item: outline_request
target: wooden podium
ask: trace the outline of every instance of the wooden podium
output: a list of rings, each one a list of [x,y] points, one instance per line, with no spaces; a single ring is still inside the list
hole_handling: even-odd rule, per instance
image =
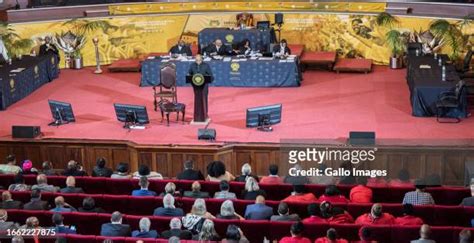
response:
[[[203,125],[201,124],[207,125],[210,120],[208,117],[208,83],[212,82],[212,77],[207,75],[203,75],[198,73],[193,75],[186,75],[186,83],[191,83],[193,87],[194,93],[194,116],[193,120],[190,124]]]

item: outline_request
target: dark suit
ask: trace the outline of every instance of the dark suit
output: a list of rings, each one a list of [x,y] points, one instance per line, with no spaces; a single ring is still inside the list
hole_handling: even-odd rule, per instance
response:
[[[5,209],[22,209],[23,207],[23,206],[22,202],[18,201],[10,200],[11,201],[6,201],[2,202],[0,208]]]
[[[106,167],[102,168],[95,166],[92,172],[92,176],[95,177],[110,177],[113,173],[112,169]]]
[[[204,192],[198,191],[199,192],[193,191],[185,191],[183,196],[185,197],[198,198],[209,198],[209,194],[208,192]]]
[[[152,230],[145,232],[141,232],[138,230],[134,230],[136,231],[133,231],[131,236],[137,238],[158,238],[159,235],[158,234],[156,230]]]
[[[205,48],[205,52],[210,55],[212,54],[216,54],[222,56],[230,55],[232,52],[231,48],[230,48],[225,45],[223,45],[217,49],[217,46],[213,44],[212,44]]]
[[[28,210],[47,210],[49,209],[49,205],[48,202],[39,200],[34,200],[29,202],[24,205],[23,209]]]
[[[75,234],[77,233],[76,230],[70,229],[69,227],[63,226],[57,226],[53,228],[53,230],[54,228],[56,233],[65,234]]]
[[[253,175],[249,174],[251,175],[241,175],[235,178],[235,181],[240,182],[246,182],[247,177],[249,177],[249,176],[254,178],[258,183],[259,179],[257,176]]]
[[[180,180],[194,180],[192,181],[199,180],[204,180],[204,177],[201,171],[197,170],[189,169],[185,169],[185,170],[181,172],[177,175],[177,179]]]
[[[186,54],[186,56],[192,56],[192,52],[190,47],[187,45],[181,46],[181,50],[179,45],[176,45],[172,47],[169,52],[172,54]]]
[[[78,212],[93,213],[106,213],[106,211],[104,209],[97,207],[90,209],[85,209],[81,207],[78,210]]]
[[[253,205],[248,205],[246,208],[245,215],[245,219],[258,220],[266,220],[270,219],[273,214],[273,209],[270,207],[263,204],[251,204]]]
[[[54,44],[49,44],[49,48],[47,45],[48,44],[44,44],[40,46],[39,55],[44,56],[42,55],[53,54],[59,57],[59,52],[57,48]]]
[[[461,203],[460,205],[463,206],[474,206],[474,197],[466,197],[468,198],[464,198]]]
[[[168,208],[160,207],[155,209],[153,215],[156,216],[184,216],[184,211],[180,208]]]
[[[240,46],[238,50],[239,50],[239,54],[242,55],[250,55],[250,54],[252,50],[250,47],[246,47],[242,45],[243,46]]]
[[[273,47],[273,53],[279,53],[281,50],[281,45],[277,45]],[[287,47],[289,46],[285,46],[285,51],[284,49],[285,54],[291,55],[291,50]]]
[[[161,235],[161,238],[168,239],[174,236],[178,237],[182,240],[191,240],[192,238],[192,234],[190,231],[186,230],[174,229],[170,229],[172,230],[163,231]]]
[[[62,193],[84,193],[84,192],[82,188],[74,187],[66,187],[62,189],[59,191]]]
[[[194,114],[201,114],[201,110],[199,110],[200,106],[205,111],[202,111],[205,117],[198,117],[198,121],[204,121],[207,119],[208,115],[208,86],[209,85],[205,84],[203,86],[194,88],[195,95],[194,104]],[[213,76],[210,66],[206,63],[203,62],[199,65],[195,62],[190,65],[188,72],[189,75],[193,75],[198,73],[203,75],[206,76],[211,76],[211,81]],[[203,98],[202,100],[200,95],[198,95],[198,92],[202,92],[204,97],[204,100]]]
[[[270,220],[273,221],[299,221],[300,219],[300,217],[296,214],[292,214],[290,215],[275,215],[271,216]]]
[[[105,223],[107,224],[102,224],[100,235],[103,236],[130,236],[131,232],[130,226],[127,224],[119,224]]]

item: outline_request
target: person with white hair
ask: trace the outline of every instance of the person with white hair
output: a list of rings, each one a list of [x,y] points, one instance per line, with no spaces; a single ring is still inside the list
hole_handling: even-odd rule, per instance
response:
[[[143,218],[141,218],[139,222],[139,230],[136,230],[132,232],[132,237],[141,238],[157,238],[158,236],[158,234],[156,230],[150,230],[151,222],[149,218],[145,217]]]
[[[233,207],[233,203],[231,200],[227,200],[223,202],[220,209],[220,213],[216,215],[217,218],[222,219],[226,219],[231,220],[235,219],[244,220],[244,218],[235,212],[234,205]]]
[[[164,191],[158,196],[163,197],[167,194],[170,194],[174,196],[174,197],[179,196],[180,196],[180,191],[176,190],[176,184],[172,182],[168,182],[165,186]]]
[[[179,237],[179,239],[187,240],[191,240],[192,238],[192,234],[190,231],[181,229],[182,226],[181,221],[179,218],[172,218],[170,222],[170,230],[164,231],[162,233],[160,238],[169,239],[173,237]]]
[[[205,199],[198,198],[200,199],[196,199],[192,207],[191,212],[186,215],[186,216],[182,218],[183,226],[194,234],[198,234],[201,230],[202,224],[203,223],[205,219],[214,219],[215,217],[207,211],[206,204],[204,200]]]
[[[204,241],[220,241],[221,239],[220,237],[217,233],[215,229],[214,224],[212,220],[206,219],[203,223],[201,230],[198,234],[193,237],[193,240]]]
[[[248,177],[245,184],[245,188],[242,193],[241,195],[241,199],[248,200],[254,200],[260,195],[266,197],[266,194],[264,190],[260,189],[257,181],[252,177]]]
[[[174,204],[176,202],[175,201],[174,197],[170,194],[166,194],[163,198],[163,207],[159,207],[155,209],[153,215],[156,216],[182,216],[184,215],[184,211],[180,208],[176,208]]]
[[[20,226],[14,222],[8,221],[8,214],[6,210],[2,209],[0,209],[0,232],[4,232],[8,229],[16,229]]]
[[[246,182],[246,181],[248,177],[252,177],[258,182],[259,180],[257,176],[250,174],[252,173],[252,169],[249,163],[244,163],[241,168],[241,170],[242,174],[234,179],[236,180],[234,181],[241,182]]]

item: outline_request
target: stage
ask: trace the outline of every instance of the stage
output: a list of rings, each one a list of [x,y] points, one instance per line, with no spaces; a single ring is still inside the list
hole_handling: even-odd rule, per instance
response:
[[[175,114],[172,114],[170,126],[161,120],[161,113],[153,111],[152,87],[139,87],[140,73],[106,73],[96,76],[91,68],[80,70],[61,70],[59,78],[45,85],[26,98],[9,107],[6,111],[0,111],[0,140],[11,140],[11,125],[40,125],[43,133],[42,139],[85,139],[123,141],[128,141],[144,145],[207,145],[211,144],[220,145],[232,143],[278,143],[296,139],[316,139],[322,143],[335,144],[344,143],[350,131],[375,131],[380,144],[389,145],[420,145],[433,146],[472,145],[474,136],[474,119],[468,118],[457,124],[441,124],[436,122],[436,118],[420,118],[412,116],[408,87],[405,80],[406,70],[391,70],[383,66],[375,66],[373,72],[368,74],[337,73],[325,71],[308,71],[304,73],[301,87],[283,88],[245,88],[211,87],[209,93],[209,115],[212,120],[210,127],[217,130],[217,142],[197,141],[197,130],[203,126],[189,126],[193,113],[193,92],[191,87],[178,87],[178,100],[187,106],[185,124],[175,121]],[[269,133],[245,127],[245,108],[283,103],[282,123],[274,126],[274,131]],[[127,130],[122,128],[122,124],[116,120],[112,103],[120,103],[146,105],[151,122],[145,130]],[[47,100],[52,99],[72,103],[77,122],[59,127],[48,127],[51,117]]]

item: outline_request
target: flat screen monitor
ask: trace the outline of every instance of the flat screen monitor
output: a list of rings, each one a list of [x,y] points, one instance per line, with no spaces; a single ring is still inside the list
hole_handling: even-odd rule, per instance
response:
[[[123,104],[119,104],[115,103],[114,106],[117,119],[117,120],[125,123],[131,125],[139,125],[148,124],[149,120],[146,107],[144,106],[135,105]]]
[[[69,103],[53,100],[48,100],[48,102],[51,112],[54,121],[49,124],[49,125],[53,125],[57,126],[71,122],[75,122],[75,117],[72,108],[71,104]]]
[[[246,114],[246,127],[259,127],[272,125],[277,124],[281,122],[282,104],[276,104],[274,105],[264,106],[251,108],[247,109]]]

